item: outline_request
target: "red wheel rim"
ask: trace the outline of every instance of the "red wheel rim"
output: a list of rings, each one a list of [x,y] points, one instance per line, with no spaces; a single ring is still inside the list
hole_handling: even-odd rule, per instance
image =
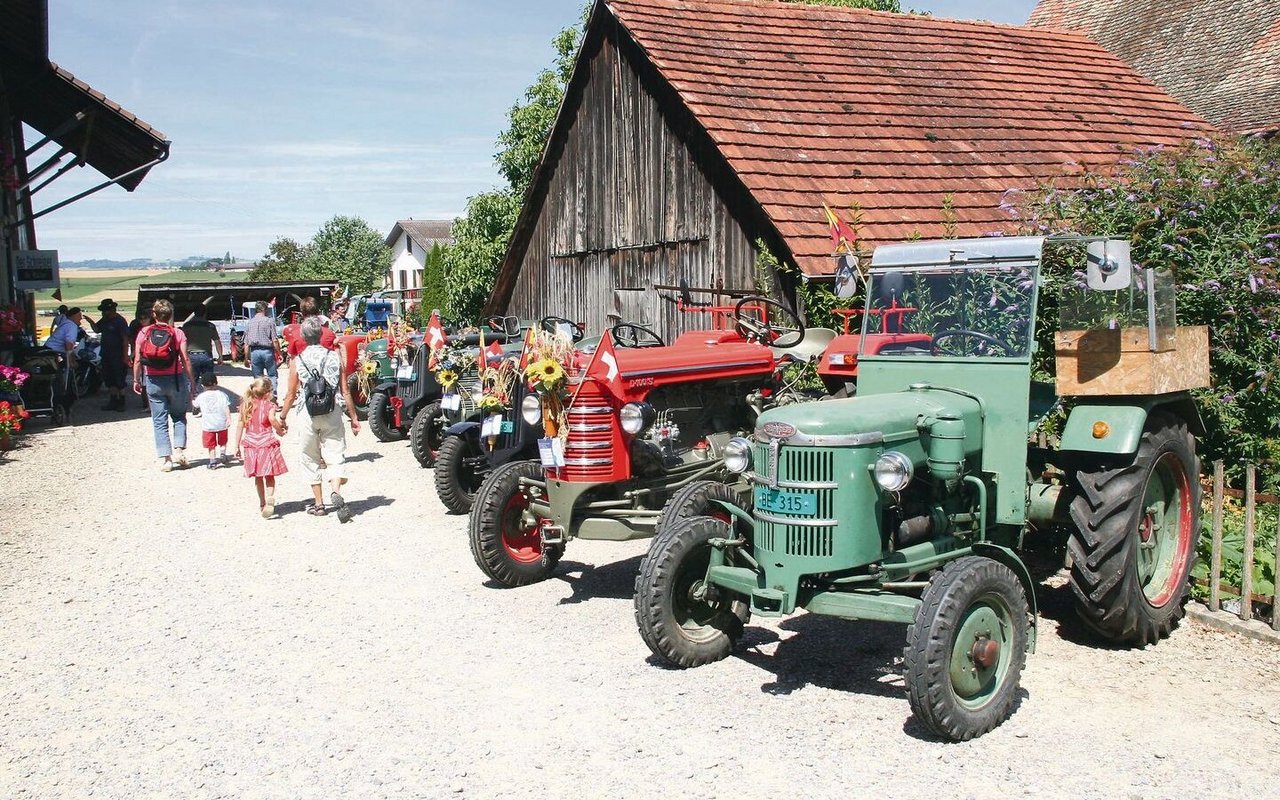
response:
[[[540,520],[531,525],[525,523],[525,512],[530,504],[523,492],[517,491],[509,500],[502,515],[501,538],[502,544],[509,557],[518,562],[527,563],[538,561],[542,558],[542,550],[540,530]]]
[[[1160,506],[1164,516],[1173,510],[1179,517],[1172,526],[1167,520],[1160,524],[1159,518],[1149,510],[1142,510],[1138,523],[1139,548],[1153,548],[1156,561],[1144,587],[1144,592],[1151,607],[1160,608],[1167,604],[1179,591],[1191,555],[1192,527],[1191,491],[1187,474],[1180,459],[1174,453],[1166,453],[1156,464],[1150,477],[1144,503],[1152,497],[1152,482],[1170,480],[1162,499],[1157,487],[1156,499],[1166,501]],[[1168,554],[1161,557],[1161,550]],[[1140,568],[1140,578],[1144,577]]]

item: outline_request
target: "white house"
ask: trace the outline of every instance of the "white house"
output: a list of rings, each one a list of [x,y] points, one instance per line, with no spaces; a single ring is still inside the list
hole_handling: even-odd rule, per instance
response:
[[[421,288],[426,256],[435,244],[452,244],[451,230],[452,220],[420,220],[408,219],[397,222],[392,228],[386,239],[386,243],[392,250],[392,264],[383,281],[383,288],[387,290],[413,290]]]

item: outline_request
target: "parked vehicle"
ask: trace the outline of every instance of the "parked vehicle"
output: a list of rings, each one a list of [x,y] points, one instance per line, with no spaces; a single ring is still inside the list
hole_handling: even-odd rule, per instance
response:
[[[1181,619],[1199,530],[1200,488],[1195,437],[1202,425],[1187,390],[1208,384],[1208,331],[1176,328],[1170,275],[1132,269],[1126,241],[1047,240],[1028,237],[915,243],[878,248],[872,261],[868,306],[889,295],[916,310],[904,316],[899,340],[860,356],[856,398],[776,408],[761,414],[751,434],[722,444],[726,467],[751,485],[749,499],[715,496],[713,516],[692,515],[661,531],[644,559],[636,586],[635,612],[640,634],[653,653],[672,666],[693,667],[729,656],[750,614],[774,617],[798,611],[908,624],[904,673],[910,707],[923,726],[947,740],[967,740],[998,726],[1013,710],[1026,654],[1034,650],[1036,603],[1032,574],[1019,554],[1031,543],[1060,544],[1070,556],[1070,580],[1080,617],[1105,640],[1122,646],[1156,643]],[[1032,380],[1045,243],[1088,251],[1085,282],[1070,285],[1059,302],[1061,329],[1055,334],[1056,384]],[[1029,446],[1029,435],[1066,397],[1073,400],[1056,450]],[[868,314],[863,321],[864,338],[878,323]]]
[[[16,354],[16,365],[30,376],[19,391],[23,406],[33,416],[48,416],[56,426],[70,423],[72,416],[72,409],[77,398],[74,376],[66,369],[63,357],[46,347],[37,346],[19,350]]]
[[[75,367],[73,381],[77,397],[87,397],[95,394],[102,384],[100,345],[99,337],[95,335],[87,335],[79,341],[75,350]]]

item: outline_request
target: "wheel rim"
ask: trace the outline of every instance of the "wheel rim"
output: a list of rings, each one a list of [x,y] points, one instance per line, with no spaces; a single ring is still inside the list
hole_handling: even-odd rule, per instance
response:
[[[681,563],[672,586],[672,613],[675,621],[689,640],[700,641],[712,638],[720,633],[713,623],[722,610],[718,605],[699,598],[697,594],[705,590],[705,580],[710,559],[711,546],[702,544],[689,553]]]
[[[539,525],[535,523],[531,525],[526,522],[526,513],[529,503],[523,492],[516,491],[506,504],[501,519],[501,540],[504,549],[512,559],[522,563],[538,562],[542,556],[542,547]]]
[[[959,703],[969,709],[981,708],[995,697],[1007,676],[1012,656],[1014,629],[1011,612],[1002,598],[989,594],[977,600],[969,607],[961,621],[953,643],[949,671],[953,691]]]
[[[1138,518],[1136,567],[1139,580],[1148,603],[1157,609],[1168,603],[1176,594],[1189,557],[1192,532],[1191,493],[1187,475],[1177,454],[1167,452],[1156,463],[1149,476]]]

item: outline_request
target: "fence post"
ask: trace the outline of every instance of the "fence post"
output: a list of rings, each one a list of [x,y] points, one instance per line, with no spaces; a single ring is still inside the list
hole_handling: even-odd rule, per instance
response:
[[[1219,460],[1214,462],[1214,472],[1212,492],[1211,550],[1208,608],[1213,611],[1220,611],[1222,562],[1222,544],[1224,517],[1224,493],[1225,483],[1223,462]]]
[[[1252,577],[1254,557],[1256,514],[1255,481],[1255,466],[1249,463],[1246,467],[1245,503],[1245,523],[1241,583],[1241,595],[1240,618],[1245,621],[1252,620]]]

